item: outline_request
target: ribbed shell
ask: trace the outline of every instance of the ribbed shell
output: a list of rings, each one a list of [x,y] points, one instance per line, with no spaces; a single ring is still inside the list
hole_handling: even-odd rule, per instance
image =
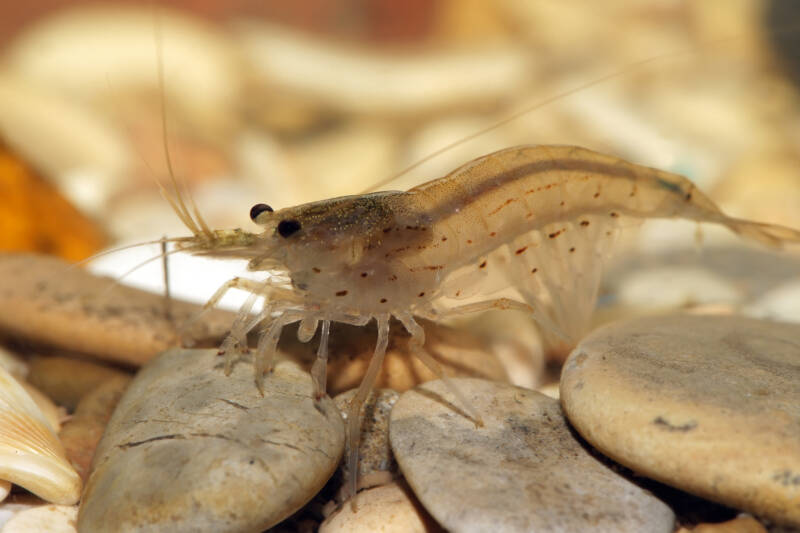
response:
[[[40,410],[22,386],[4,369],[0,367],[0,478],[21,486],[49,502],[67,505],[75,504],[80,499],[81,483],[79,475],[67,460],[63,446]]]

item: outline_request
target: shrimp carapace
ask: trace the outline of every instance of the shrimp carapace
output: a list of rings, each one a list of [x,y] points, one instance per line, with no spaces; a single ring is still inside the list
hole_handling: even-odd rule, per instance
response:
[[[299,338],[308,342],[322,324],[318,356],[312,371],[317,395],[324,394],[329,326],[331,321],[362,325],[375,318],[378,324],[378,340],[371,364],[350,406],[348,418],[349,472],[355,472],[360,407],[372,387],[386,350],[390,317],[397,317],[411,334],[413,352],[439,376],[446,380],[434,359],[424,352],[424,332],[413,317],[438,318],[496,308],[529,311],[544,329],[573,343],[586,333],[596,301],[604,263],[620,227],[649,218],[677,218],[722,224],[744,237],[772,246],[800,242],[800,232],[793,229],[728,217],[690,181],[684,177],[574,146],[525,146],[506,149],[475,159],[445,176],[403,192],[393,191],[337,198],[276,210],[263,203],[251,208],[251,219],[264,230],[256,235],[239,230],[210,233],[193,225],[194,237],[182,240],[177,246],[193,253],[249,259],[249,270],[269,270],[272,274],[265,282],[236,278],[222,286],[206,305],[210,308],[232,287],[251,293],[219,352],[226,354],[226,366],[229,370],[236,345],[245,345],[247,333],[264,322],[254,357],[258,388],[272,363],[282,327],[300,321]],[[458,302],[467,296],[488,295],[498,288],[514,287],[522,299],[492,298],[468,303]],[[477,425],[481,424],[480,416],[462,396],[465,406]],[[251,313],[257,299],[265,300],[262,311]],[[350,479],[350,492],[355,493],[355,479]]]

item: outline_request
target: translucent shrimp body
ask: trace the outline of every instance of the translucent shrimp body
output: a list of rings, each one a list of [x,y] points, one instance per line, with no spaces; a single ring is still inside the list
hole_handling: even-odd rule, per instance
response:
[[[621,224],[649,218],[678,218],[722,224],[743,236],[773,246],[800,241],[800,231],[727,217],[685,177],[634,164],[575,146],[523,146],[502,150],[469,162],[448,175],[403,192],[385,192],[331,199],[274,211],[262,203],[252,208],[251,218],[265,229],[258,235],[237,230],[209,234],[192,221],[187,209],[176,209],[196,236],[177,244],[187,251],[222,257],[248,258],[250,270],[269,270],[274,274],[266,283],[237,278],[226,283],[206,305],[213,306],[229,288],[239,288],[251,293],[223,346],[228,366],[248,332],[264,321],[255,356],[256,382],[260,388],[264,373],[270,369],[282,326],[300,321],[299,337],[308,342],[322,323],[318,359],[312,370],[318,395],[324,394],[328,333],[331,320],[362,325],[375,318],[378,325],[378,342],[368,369],[348,412],[348,470],[355,472],[360,409],[374,382],[386,351],[390,316],[400,320],[412,336],[412,349],[434,372],[443,377],[438,365],[424,350],[424,332],[413,316],[433,318],[497,308],[528,311],[545,329],[574,342],[585,333],[595,304],[604,259]],[[523,300],[498,298],[459,305],[458,299],[493,291],[499,284],[516,288]],[[254,315],[250,314],[257,298],[265,299],[264,310]],[[477,425],[481,418],[464,402]],[[355,475],[351,475],[350,492],[355,493]]]

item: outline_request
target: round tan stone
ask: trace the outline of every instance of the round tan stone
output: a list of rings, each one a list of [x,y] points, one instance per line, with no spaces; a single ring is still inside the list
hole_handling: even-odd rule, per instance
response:
[[[76,524],[76,519],[78,507],[74,506],[56,505],[55,504],[34,507],[15,514],[3,527],[3,533],[77,533]]]
[[[800,326],[738,317],[677,315],[645,318],[610,325],[593,332],[573,351],[563,370],[560,391],[565,413],[580,434],[605,454],[640,473],[711,500],[768,517],[775,521],[800,525]]]
[[[171,302],[172,321],[167,316],[163,297],[115,283],[112,279],[93,275],[80,268],[53,257],[30,254],[0,253],[0,331],[40,343],[113,361],[136,365],[142,364],[163,350],[178,344],[177,327],[186,323],[201,310],[202,306],[176,301]],[[228,312],[213,310],[195,323],[187,333],[188,337],[199,342],[211,339],[219,339],[226,334],[235,315]]]
[[[82,397],[93,390],[98,386],[119,376],[129,376],[125,372],[111,367],[80,359],[60,356],[38,357],[31,361],[27,380],[59,404],[73,410],[77,407]]]
[[[477,429],[441,381],[429,382],[403,394],[392,411],[390,433],[392,448],[402,471],[418,499],[438,522],[450,531],[469,532],[553,531],[673,532],[674,514],[664,503],[618,474],[590,454],[572,434],[563,416],[558,402],[537,392],[504,384],[475,379],[453,379],[454,383],[483,417],[485,426]]]
[[[257,532],[276,524],[299,509],[317,493],[337,468],[344,446],[344,427],[337,408],[328,396],[314,402],[311,377],[292,362],[282,360],[265,379],[263,397],[254,386],[252,363],[238,361],[229,377],[224,376],[222,359],[212,350],[172,350],[161,355],[138,374],[121,399],[96,450],[79,515],[79,530],[96,532],[132,530]]]
[[[360,492],[357,497],[357,510],[349,502],[345,504],[321,524],[319,533],[432,533],[440,530],[433,520],[419,503],[405,483],[398,481]]]
[[[59,433],[59,437],[64,447],[68,459],[81,477],[85,481],[89,474],[91,462],[96,448],[111,417],[119,401],[132,378],[123,374],[116,376],[112,376],[107,382],[100,385],[83,397],[78,404],[73,414],[66,422]]]
[[[757,520],[751,516],[745,515],[741,515],[733,519],[724,522],[714,523],[704,523],[698,524],[690,530],[683,528],[676,533],[767,533],[767,529]],[[772,533],[779,533],[781,530],[777,530]]]

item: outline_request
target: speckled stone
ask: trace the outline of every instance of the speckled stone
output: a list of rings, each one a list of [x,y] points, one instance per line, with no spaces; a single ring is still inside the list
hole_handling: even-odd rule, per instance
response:
[[[161,355],[138,374],[119,403],[98,446],[79,515],[79,530],[97,532],[130,530],[169,531],[251,532],[264,530],[295,512],[316,494],[336,469],[344,447],[344,427],[338,410],[329,397],[314,403],[310,376],[292,362],[282,360],[265,380],[263,398],[254,386],[252,364],[239,361],[229,377],[224,376],[221,359],[214,350],[172,350]]]
[[[561,381],[561,400],[567,415],[580,434],[601,451],[638,472],[697,495],[782,522],[800,525],[800,326],[733,316],[726,317],[674,315],[639,319],[603,327],[584,339],[571,355],[564,368]]]
[[[462,414],[454,399],[441,381],[430,382],[403,394],[392,411],[390,433],[392,448],[402,471],[419,500],[437,521],[448,530],[460,532],[567,531],[650,532],[673,532],[674,514],[664,503],[618,474],[590,454],[569,430],[557,401],[531,390],[475,379],[454,379],[455,383],[483,416],[485,427],[479,428]]]
[[[389,422],[391,410],[399,397],[398,393],[390,389],[373,390],[362,408],[361,436],[359,443],[358,490],[390,482],[397,476],[397,464],[392,454],[389,439]],[[353,389],[336,396],[333,400],[342,413],[343,419],[347,420],[347,410],[349,403],[355,395],[357,390]],[[345,470],[346,466],[343,461],[340,469]],[[348,479],[346,472],[342,479]]]
[[[200,311],[201,306],[178,301],[172,301],[171,310],[174,321],[170,321],[165,315],[164,300],[161,296],[114,283],[112,279],[93,275],[80,268],[53,257],[31,254],[0,253],[0,331],[40,343],[113,361],[136,365],[142,364],[169,347],[177,345],[176,325],[185,324]],[[221,339],[227,332],[235,315],[228,312],[214,310],[195,323],[186,335],[197,342]]]

